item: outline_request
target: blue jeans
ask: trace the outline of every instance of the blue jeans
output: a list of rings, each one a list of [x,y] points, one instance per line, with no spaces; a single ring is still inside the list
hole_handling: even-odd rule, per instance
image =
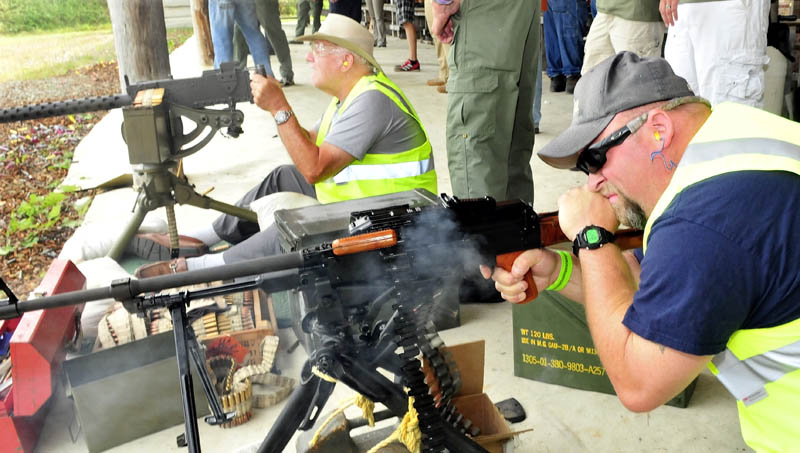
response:
[[[544,15],[544,35],[548,76],[552,78],[558,75],[572,76],[580,74],[583,61],[583,36],[582,32],[588,19],[586,4],[584,0],[548,0],[548,8]]]
[[[541,112],[542,86],[542,57],[540,52],[539,54],[537,63],[536,78],[536,82],[534,90],[534,98],[532,111],[534,127],[538,127],[540,123],[542,115]]]
[[[233,47],[234,23],[238,24],[246,40],[255,64],[263,64],[268,75],[274,77],[269,60],[270,45],[260,30],[257,18],[254,0],[209,0],[209,15],[213,45],[215,54],[214,61],[214,67],[219,68],[221,62],[233,61]]]

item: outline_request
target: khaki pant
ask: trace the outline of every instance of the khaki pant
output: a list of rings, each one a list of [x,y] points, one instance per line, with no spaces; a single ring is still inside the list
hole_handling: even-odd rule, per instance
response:
[[[584,74],[590,69],[609,57],[623,51],[630,51],[642,56],[660,57],[665,29],[664,23],[660,21],[654,22],[632,21],[608,14],[598,12],[592,23],[590,30],[586,38],[584,60],[580,74]]]
[[[439,66],[439,72],[438,79],[444,82],[447,82],[449,75],[449,70],[447,62],[447,58],[450,48],[450,44],[443,43],[434,36],[433,39],[434,44],[437,55],[437,59]],[[433,15],[432,0],[425,0],[424,3],[425,16],[428,29],[431,30],[433,22]]]
[[[540,2],[524,0],[463,0],[459,12],[454,17],[454,39],[448,61],[450,76],[447,84],[448,96],[447,143],[448,165],[453,192],[458,197],[474,197],[493,196],[496,200],[517,199],[533,202],[533,178],[530,164],[534,141],[532,109],[540,40]]]

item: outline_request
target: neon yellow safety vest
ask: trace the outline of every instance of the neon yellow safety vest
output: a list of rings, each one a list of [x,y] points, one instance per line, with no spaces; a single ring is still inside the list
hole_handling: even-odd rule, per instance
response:
[[[343,113],[357,96],[369,90],[378,90],[392,100],[398,108],[416,121],[425,136],[425,143],[412,149],[387,154],[367,153],[362,160],[356,160],[336,175],[315,185],[317,197],[321,204],[422,188],[437,194],[437,179],[431,145],[418,116],[408,100],[399,88],[382,73],[362,77],[338,108],[339,116]],[[316,141],[317,146],[321,145],[331,125],[333,117],[337,110],[338,98],[333,98],[321,122]]]
[[[800,404],[800,318],[788,323],[770,328],[742,329],[733,333],[726,346],[726,350],[716,355],[707,366],[736,398],[743,438],[750,447],[757,451],[796,451],[800,446],[800,416],[797,411]],[[748,170],[775,171],[787,171],[800,175],[800,124],[751,107],[733,103],[723,103],[717,106],[687,148],[668,187],[657,203],[644,231],[644,251],[652,226],[681,191],[692,184],[725,173]]]

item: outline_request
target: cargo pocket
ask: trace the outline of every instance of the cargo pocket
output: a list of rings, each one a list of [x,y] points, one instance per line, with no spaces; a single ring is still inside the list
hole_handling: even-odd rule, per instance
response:
[[[716,87],[715,102],[732,101],[753,104],[762,101],[764,92],[764,67],[767,58],[755,57],[753,58],[741,58],[724,63],[719,71],[720,79]]]
[[[494,92],[498,86],[498,78],[494,71],[459,73],[454,77],[452,75],[447,84],[448,95],[451,96],[452,105],[448,112],[448,122],[454,132],[460,135],[468,134],[492,135],[495,131],[497,100]]]

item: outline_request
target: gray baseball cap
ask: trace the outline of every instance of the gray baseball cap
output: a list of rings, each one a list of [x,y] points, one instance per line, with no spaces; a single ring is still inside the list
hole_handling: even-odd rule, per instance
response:
[[[568,128],[539,151],[538,156],[547,164],[557,168],[570,169],[575,167],[577,157],[608,125],[617,113],[658,101],[694,95],[686,80],[676,75],[665,59],[652,57],[641,57],[631,52],[624,51],[608,58],[583,75],[575,87],[572,124]]]

